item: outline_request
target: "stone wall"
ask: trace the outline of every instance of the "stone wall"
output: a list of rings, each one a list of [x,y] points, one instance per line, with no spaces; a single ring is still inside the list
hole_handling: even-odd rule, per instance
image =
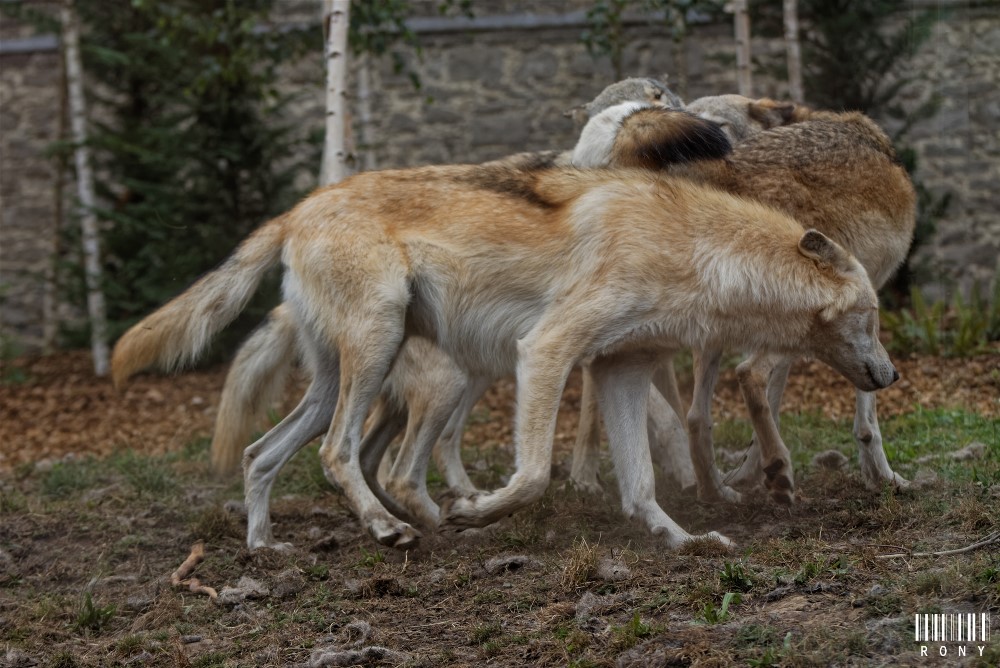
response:
[[[931,37],[910,65],[911,71],[921,77],[921,85],[914,90],[914,103],[934,95],[940,97],[940,109],[934,117],[913,127],[907,135],[907,142],[916,149],[918,158],[916,178],[936,194],[951,193],[951,203],[944,218],[937,223],[937,231],[930,244],[918,251],[918,258],[926,262],[936,285],[930,286],[936,296],[956,286],[967,289],[976,281],[985,288],[997,273],[1000,254],[1000,79],[1000,7],[995,6],[955,11],[935,26]]]
[[[418,27],[423,57],[407,52],[405,58],[422,83],[416,91],[407,75],[394,72],[387,58],[371,64],[372,152],[378,168],[453,162],[479,162],[522,150],[572,147],[578,130],[562,112],[590,99],[615,77],[606,59],[593,59],[580,41],[582,10],[591,3],[575,0],[540,4],[503,0],[476,5],[478,22],[462,24],[437,18],[429,2]],[[923,79],[910,94],[912,104],[934,93],[943,98],[939,114],[911,130],[910,141],[918,151],[919,178],[936,193],[952,192],[953,202],[933,241],[922,253],[939,285],[965,284],[992,277],[1000,248],[1000,189],[994,185],[1000,181],[1000,9],[981,3],[976,6],[952,2],[953,7],[911,66]],[[42,274],[51,254],[55,214],[52,163],[41,154],[58,133],[59,65],[55,51],[0,55],[0,328],[30,346],[40,343],[42,327]],[[729,25],[700,25],[693,29],[683,51],[687,99],[736,90],[733,43]],[[672,41],[640,20],[629,24],[624,74],[656,76],[680,71]],[[319,55],[287,71],[288,88],[308,92],[291,112],[305,124],[321,125],[323,117],[322,63]],[[288,0],[284,21],[318,21],[315,0]],[[758,95],[785,96],[784,84],[758,77],[753,81]],[[784,52],[781,41],[754,39],[754,54]],[[538,28],[524,27],[525,14],[534,11]]]

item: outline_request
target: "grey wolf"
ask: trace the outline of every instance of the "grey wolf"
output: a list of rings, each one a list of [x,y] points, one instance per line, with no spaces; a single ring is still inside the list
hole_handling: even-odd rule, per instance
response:
[[[420,534],[388,512],[364,481],[360,460],[363,423],[406,339],[417,335],[431,340],[468,374],[496,376],[516,368],[517,390],[516,436],[517,468],[506,487],[490,493],[457,498],[445,509],[447,522],[456,527],[484,526],[539,498],[548,484],[554,423],[563,383],[575,362],[590,357],[618,474],[624,510],[671,547],[691,538],[655,503],[644,412],[655,355],[689,346],[815,355],[867,392],[890,385],[898,375],[877,338],[877,299],[862,265],[835,242],[768,207],[684,180],[636,170],[513,169],[493,166],[454,166],[365,173],[315,192],[289,212],[257,229],[222,266],[127,332],[115,346],[112,367],[116,383],[152,364],[170,369],[198,354],[212,335],[236,316],[268,268],[280,261],[284,266],[283,293],[317,373],[300,406],[245,453],[247,475],[261,459],[278,468],[313,434],[325,428],[319,406],[337,400],[320,454],[372,536],[387,545],[411,546]],[[248,486],[248,545],[273,544],[264,500]]]
[[[704,99],[688,106],[710,110],[712,120],[727,119],[724,128],[732,139],[742,139],[726,159],[661,165],[669,172],[746,198],[752,198],[787,212],[805,226],[822,231],[858,257],[876,288],[882,285],[904,259],[912,239],[915,220],[915,191],[885,134],[873,121],[858,113],[836,114],[765,100],[757,101],[731,95]],[[755,424],[756,440],[735,482],[755,482],[763,478],[777,500],[790,503],[793,489],[792,473],[787,451],[777,432],[778,406],[791,359],[786,357],[757,357],[741,367],[740,373]],[[614,128],[614,138],[595,141],[596,151],[577,146],[573,160],[589,159],[604,164],[655,169],[663,139],[673,137],[674,130],[657,109],[622,105],[605,110],[600,116],[608,117],[600,127]],[[722,482],[711,454],[709,401],[718,369],[718,349],[700,356],[697,371],[695,398],[688,416],[693,461],[699,477],[699,494],[704,498],[737,501],[741,496]],[[877,424],[874,394],[859,391],[854,431],[864,480],[869,487],[878,488],[884,484],[907,485],[888,465]],[[762,384],[766,385],[767,400],[761,400]],[[770,410],[770,417],[761,412],[764,405]],[[767,450],[761,463],[761,445]]]

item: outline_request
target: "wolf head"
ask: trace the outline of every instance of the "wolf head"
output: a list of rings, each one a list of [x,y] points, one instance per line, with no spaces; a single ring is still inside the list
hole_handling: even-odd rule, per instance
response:
[[[815,356],[838,371],[862,391],[873,391],[887,387],[897,380],[899,376],[879,338],[878,304],[875,292],[864,269],[856,259],[840,246],[816,230],[807,230],[798,243],[799,252],[816,263],[821,271],[832,274],[843,289],[838,291],[839,299],[816,315],[809,335],[810,345]]]
[[[806,108],[790,103],[784,103],[764,98],[755,100],[739,95],[732,94],[699,98],[686,106],[687,111],[719,124],[733,143],[738,142],[765,130],[795,122],[806,112]]]
[[[609,85],[591,102],[570,109],[564,114],[574,119],[578,126],[583,124],[608,108],[626,102],[637,102],[657,106],[681,109],[684,105],[683,101],[667,87],[666,82],[667,77],[663,76],[662,81],[650,78],[629,78]]]

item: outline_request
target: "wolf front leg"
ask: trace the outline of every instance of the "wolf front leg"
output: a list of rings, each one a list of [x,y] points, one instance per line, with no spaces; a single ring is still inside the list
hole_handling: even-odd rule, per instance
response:
[[[580,331],[553,325],[548,328],[541,326],[518,342],[516,435],[516,470],[505,487],[493,492],[450,499],[442,507],[443,524],[455,528],[470,528],[486,526],[539,499],[547,488],[551,471],[551,457],[555,426],[561,395],[567,376],[577,358],[583,335]],[[568,318],[553,318],[552,322],[568,321]]]
[[[772,498],[780,503],[791,504],[794,500],[794,480],[789,451],[782,440],[768,400],[767,386],[773,369],[782,363],[783,357],[764,354],[754,354],[737,367],[737,375],[754,430],[755,440],[759,445],[765,480],[765,486],[770,491]]]
[[[655,485],[647,433],[646,403],[648,399],[655,358],[647,354],[633,354],[595,359],[592,366],[601,409],[609,435],[609,444],[621,495],[623,511],[628,518],[640,521],[669,548],[673,549],[694,538],[711,538],[730,546],[731,540],[715,532],[699,536],[690,535],[668,516],[657,504],[655,498]]]
[[[877,417],[875,393],[856,390],[856,409],[853,433],[859,449],[859,462],[864,482],[867,487],[874,490],[880,490],[887,482],[898,488],[907,488],[910,483],[892,470],[885,454]]]
[[[687,416],[690,444],[690,457],[692,461],[697,482],[699,499],[708,502],[716,502],[720,501],[738,503],[742,498],[740,494],[725,484],[715,463],[712,431],[711,405],[722,357],[722,349],[708,349],[695,352],[695,383],[692,404]]]

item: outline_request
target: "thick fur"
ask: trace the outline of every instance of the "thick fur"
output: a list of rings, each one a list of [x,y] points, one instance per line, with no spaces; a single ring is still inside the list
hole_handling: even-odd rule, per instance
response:
[[[723,158],[733,150],[730,141],[716,124],[683,111],[652,106],[637,102],[629,102],[612,107],[595,116],[584,128],[572,155],[572,165],[584,168],[609,166],[660,169],[665,165]]]
[[[277,262],[283,238],[284,216],[275,219],[252,234],[223,265],[194,284],[185,294],[196,294],[197,298],[172,301],[132,328],[116,344],[112,360],[113,382],[118,385],[139,370],[154,365],[165,370],[175,370],[192,361],[204,350],[214,335],[233,320],[242,310],[256,289],[264,270]]]
[[[607,418],[626,513],[641,520],[670,546],[690,538],[654,503],[644,404],[626,400],[640,381],[648,393],[648,355],[654,351],[691,345],[816,354],[868,391],[891,383],[895,373],[867,318],[877,301],[862,267],[832,242],[819,243],[839,260],[830,264],[794,220],[764,206],[680,180],[637,171],[513,170],[508,168],[456,166],[359,174],[336,186],[319,190],[282,218],[254,234],[254,248],[275,258],[280,251],[286,270],[283,292],[317,361],[314,387],[290,417],[247,451],[248,467],[261,458],[281,464],[322,424],[313,410],[337,392],[337,409],[320,453],[372,534],[387,544],[412,544],[412,529],[387,513],[362,478],[360,459],[362,424],[406,338],[415,334],[434,340],[466,373],[499,375],[518,368],[517,471],[505,489],[452,503],[447,519],[456,526],[483,526],[538,498],[548,483],[553,425],[563,383],[572,365],[585,357],[597,358],[602,405],[617,407]],[[175,359],[192,346],[181,330],[163,332],[156,340],[162,348],[135,360],[136,340],[147,338],[146,321],[126,333],[115,352],[117,378],[148,360]],[[199,309],[220,279],[211,274],[169,305],[171,310]],[[239,275],[225,274],[238,296],[266,267],[242,263]],[[252,547],[270,538],[269,530],[252,523],[248,540]],[[155,313],[150,320],[168,330],[170,323]],[[214,311],[227,314],[234,304],[227,301]],[[248,511],[261,502],[248,493]]]
[[[807,107],[788,102],[777,102],[768,98],[754,99],[731,94],[700,98],[688,104],[685,108],[688,112],[717,123],[733,142],[738,142],[766,130],[784,125],[807,120],[812,111]]]
[[[907,173],[898,162],[889,139],[875,123],[860,113],[831,113],[730,95],[712,99],[711,109],[728,119],[727,132],[734,138],[744,137],[727,159],[661,165],[671,173],[740,196],[757,199],[794,216],[803,226],[818,229],[856,255],[876,287],[883,285],[905,258],[912,240],[915,221],[915,194]],[[769,406],[772,418],[759,413],[754,427],[773,461],[760,462],[758,445],[751,449],[749,463],[737,480],[756,482],[757,472],[769,468],[767,479],[776,498],[790,503],[792,490],[790,461],[776,430],[778,405],[790,361],[760,358],[748,365],[741,376],[750,406]],[[905,486],[905,481],[892,471],[885,456],[874,410],[874,397],[858,393],[855,434],[866,484],[874,488],[886,483]],[[704,439],[700,450],[707,450],[709,397],[698,396],[688,417],[696,469],[701,465],[703,476],[698,487],[703,497],[737,500],[740,496],[722,484],[709,453],[696,451],[695,431]],[[658,131],[655,123],[630,124],[628,117],[623,121],[606,161],[611,164],[628,164],[644,142],[656,144]],[[701,383],[696,379],[696,391],[710,394],[715,370],[711,357],[704,361]],[[780,125],[762,132],[761,117]],[[674,129],[665,124],[659,133],[668,138]],[[758,395],[766,391],[767,401]]]
[[[284,385],[291,363],[298,356],[290,353],[295,346],[294,330],[288,309],[280,306],[243,346],[233,362],[223,390],[211,448],[213,468],[217,475],[231,475],[238,467],[242,452],[255,428]],[[462,465],[458,447],[465,420],[490,378],[469,379],[471,394],[464,396],[443,436],[444,447],[435,450],[438,466],[452,491],[468,494],[474,489]],[[681,106],[681,100],[662,83],[653,79],[628,79],[608,86],[597,98],[576,110],[586,118],[622,101],[636,100],[655,105]],[[572,165],[572,152],[543,151],[516,154],[490,163],[520,169],[538,169]],[[652,442],[658,443],[670,435],[679,434],[677,419],[661,405],[662,398],[652,395],[650,425]],[[689,459],[686,455],[665,468],[666,474],[675,477],[680,485],[688,486],[694,482]],[[429,367],[431,360],[423,361],[424,373],[412,368],[400,378],[416,378],[442,372]],[[699,130],[715,136],[717,132],[712,123],[698,122],[687,129],[687,135]],[[391,489],[410,488],[425,481],[391,479],[388,485]],[[729,149],[724,146],[705,149],[704,156],[719,157]],[[410,508],[411,516],[427,517],[427,504],[421,503],[419,507]],[[417,382],[424,392],[435,392],[434,387],[425,380]],[[676,447],[677,443],[669,439],[656,452]],[[427,494],[425,489],[409,497],[423,499]],[[410,411],[408,420],[417,421],[422,417]],[[374,423],[373,428],[386,430],[386,425]],[[415,425],[409,431],[421,431]],[[405,394],[405,388],[397,388],[399,392]],[[406,506],[407,499],[399,499]]]
[[[226,388],[239,388],[238,392],[222,392],[211,449],[211,464],[215,473],[229,475],[239,469],[243,450],[261,419],[270,407],[275,405],[285,391],[294,360],[298,358],[297,331],[294,320],[286,305],[282,304],[272,310],[268,317],[242,345],[231,365],[225,383]]]

